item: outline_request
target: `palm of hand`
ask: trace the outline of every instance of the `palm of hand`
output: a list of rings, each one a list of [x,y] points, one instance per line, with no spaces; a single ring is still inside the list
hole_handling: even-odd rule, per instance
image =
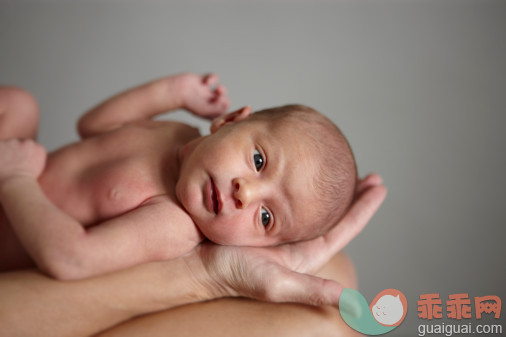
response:
[[[206,243],[198,247],[198,254],[211,280],[210,287],[216,289],[220,296],[242,296],[274,302],[298,302],[316,305],[328,304],[337,306],[342,288],[338,283],[305,274],[315,272],[362,230],[381,204],[386,194],[386,190],[381,184],[381,177],[372,174],[358,184],[359,197],[345,216],[333,229],[324,236],[312,240],[265,248],[221,246],[210,243]]]

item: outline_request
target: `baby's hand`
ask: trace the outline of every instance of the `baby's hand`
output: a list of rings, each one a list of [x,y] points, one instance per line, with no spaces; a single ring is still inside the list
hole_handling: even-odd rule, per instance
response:
[[[32,140],[11,139],[7,140],[0,140],[0,186],[6,181],[17,176],[31,176],[37,179],[42,172],[45,165],[47,155],[43,146]]]
[[[226,89],[223,85],[219,84],[219,77],[215,74],[200,75],[189,73],[181,74],[182,95],[183,101],[183,108],[198,116],[209,119],[212,119],[226,113],[230,103],[228,98]]]

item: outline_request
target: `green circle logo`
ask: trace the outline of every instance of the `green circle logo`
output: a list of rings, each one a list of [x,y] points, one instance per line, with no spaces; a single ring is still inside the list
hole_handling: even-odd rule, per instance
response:
[[[401,324],[404,319],[407,312],[407,301],[405,295],[397,289],[386,289],[377,294],[369,306],[363,295],[354,289],[344,288],[339,303],[339,310],[344,321],[351,327],[362,334],[371,335],[380,335],[391,331]]]

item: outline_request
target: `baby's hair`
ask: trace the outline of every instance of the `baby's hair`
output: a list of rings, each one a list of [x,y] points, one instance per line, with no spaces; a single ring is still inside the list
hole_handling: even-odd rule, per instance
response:
[[[318,220],[311,229],[314,237],[324,234],[342,218],[350,206],[354,198],[357,181],[357,170],[355,160],[350,145],[341,131],[332,121],[317,111],[304,105],[292,104],[259,111],[252,115],[249,120],[270,120],[274,126],[277,122],[284,122],[283,126],[293,128],[296,133],[302,137],[307,137],[310,150],[315,156],[319,162],[320,168],[313,180],[313,184],[317,201],[321,206],[318,210]]]

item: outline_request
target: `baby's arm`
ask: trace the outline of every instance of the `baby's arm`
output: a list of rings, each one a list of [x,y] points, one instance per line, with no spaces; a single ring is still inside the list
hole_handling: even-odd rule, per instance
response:
[[[86,229],[77,221],[59,209],[46,197],[39,184],[37,178],[44,166],[45,154],[43,147],[30,140],[0,141],[0,202],[3,207],[12,227],[22,244],[41,270],[59,279],[78,279],[125,268],[144,262],[172,258],[186,253],[200,242],[200,234],[187,215],[183,212],[167,197],[156,197],[147,201],[137,208],[121,216]]]
[[[129,123],[152,118],[157,115],[173,110],[182,108],[202,117],[213,118],[226,112],[229,102],[225,87],[218,85],[218,77],[213,74],[201,76],[189,73],[185,73],[160,79],[123,92],[105,101],[82,116],[78,124],[78,131],[82,138],[86,138],[95,135],[115,129]]]

